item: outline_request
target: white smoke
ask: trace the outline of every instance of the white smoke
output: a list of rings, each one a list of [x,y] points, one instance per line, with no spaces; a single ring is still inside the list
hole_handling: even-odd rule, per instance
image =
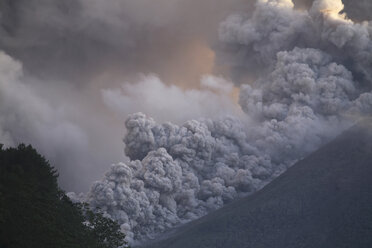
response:
[[[228,114],[241,112],[232,101],[231,97],[233,90],[233,84],[221,78],[210,76],[204,76],[201,81],[201,85],[202,89],[194,89],[184,90],[174,85],[167,85],[160,80],[158,76],[152,75],[147,76],[143,76],[141,81],[134,84],[128,83],[124,83],[121,88],[102,90],[103,99],[105,104],[118,115],[126,117],[131,113],[136,112],[142,112],[146,114],[150,114],[156,117],[158,121],[166,121],[171,119],[172,122],[181,123],[189,119],[205,117],[209,118]]]
[[[141,113],[130,115],[126,122],[125,154],[130,158],[130,162],[115,164],[101,181],[94,183],[87,199],[93,207],[102,209],[120,223],[132,242],[141,241],[151,238],[172,227],[199,217],[223,205],[236,198],[256,191],[283,172],[295,162],[316,149],[352,123],[352,116],[372,113],[372,102],[370,69],[372,54],[371,26],[368,22],[354,23],[343,14],[339,14],[343,7],[340,0],[316,0],[309,11],[295,10],[291,0],[258,0],[255,12],[251,16],[233,15],[220,25],[220,37],[223,49],[220,56],[230,62],[233,69],[240,70],[249,76],[253,75],[259,79],[249,84],[240,81],[240,107],[247,114],[243,117],[234,115],[229,117],[186,121],[183,125],[168,123],[158,124],[152,119]],[[223,90],[230,90],[212,79],[204,84]],[[110,97],[116,98],[111,90],[105,93],[108,103]],[[139,102],[147,100],[148,94],[136,94],[141,97]],[[125,97],[121,96],[123,102],[131,102]]]

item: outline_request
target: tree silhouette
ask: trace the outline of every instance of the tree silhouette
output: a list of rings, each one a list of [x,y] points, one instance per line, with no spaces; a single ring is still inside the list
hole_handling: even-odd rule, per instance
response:
[[[124,239],[125,235],[120,231],[120,227],[116,222],[90,210],[86,204],[74,204],[58,186],[57,180],[58,176],[57,172],[34,148],[22,144],[15,148],[2,149],[0,145],[0,248],[36,247],[73,248],[107,248],[128,247]]]

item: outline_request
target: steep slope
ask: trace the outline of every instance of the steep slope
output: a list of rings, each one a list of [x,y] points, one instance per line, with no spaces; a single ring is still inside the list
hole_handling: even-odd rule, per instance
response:
[[[290,169],[263,189],[252,196],[240,200],[181,228],[168,238],[148,246],[152,248],[196,248],[200,247],[227,248],[241,247],[250,248],[290,248],[311,247],[322,248],[363,247],[368,248],[372,247],[372,119],[362,122],[345,132],[333,141],[296,164]]]

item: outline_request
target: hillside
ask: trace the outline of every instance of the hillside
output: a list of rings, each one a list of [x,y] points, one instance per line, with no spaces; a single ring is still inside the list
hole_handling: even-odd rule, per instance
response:
[[[153,248],[223,248],[275,248],[298,248],[302,247],[327,248],[367,248],[372,247],[372,121],[368,119],[353,127],[325,146],[298,163],[263,189],[252,196],[240,200],[181,228],[167,238],[157,243],[147,246]]]
[[[118,224],[98,213],[94,213],[85,206],[73,204],[57,184],[57,171],[40,155],[30,146],[21,145],[16,148],[3,149],[0,144],[0,248],[45,248],[116,248],[121,245],[127,246]]]

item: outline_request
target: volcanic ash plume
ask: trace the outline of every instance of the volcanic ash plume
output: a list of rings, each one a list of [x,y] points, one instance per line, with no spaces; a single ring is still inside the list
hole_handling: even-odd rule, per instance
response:
[[[352,123],[354,116],[359,117],[372,112],[371,76],[369,71],[372,55],[371,26],[368,22],[354,23],[344,15],[339,14],[343,7],[341,1],[317,0],[309,11],[294,10],[291,0],[258,0],[255,11],[251,16],[235,15],[228,18],[220,27],[221,51],[219,55],[222,61],[228,61],[235,72],[256,76],[258,80],[249,84],[240,81],[240,105],[245,117],[232,116],[216,119],[204,119],[187,121],[182,126],[169,123],[159,124],[142,113],[130,115],[126,122],[125,152],[131,161],[114,165],[101,181],[94,183],[89,194],[89,202],[93,207],[101,209],[119,222],[131,241],[139,241],[150,238],[174,226],[202,216],[236,198],[256,191],[284,171],[296,161],[317,148]]]
[[[290,51],[296,47],[303,48],[313,48],[321,50],[332,56],[332,60],[345,66],[351,71],[359,83],[364,83],[371,87],[371,77],[369,68],[371,64],[371,26],[368,22],[354,23],[343,14],[339,14],[343,7],[342,2],[338,0],[316,0],[308,12],[294,10],[292,1],[273,1],[261,0],[256,3],[256,9],[252,16],[248,18],[242,15],[235,15],[231,16],[221,24],[219,32],[221,43],[220,59],[229,63],[236,74],[254,74],[260,77],[264,73],[271,72],[276,63],[278,51]]]

